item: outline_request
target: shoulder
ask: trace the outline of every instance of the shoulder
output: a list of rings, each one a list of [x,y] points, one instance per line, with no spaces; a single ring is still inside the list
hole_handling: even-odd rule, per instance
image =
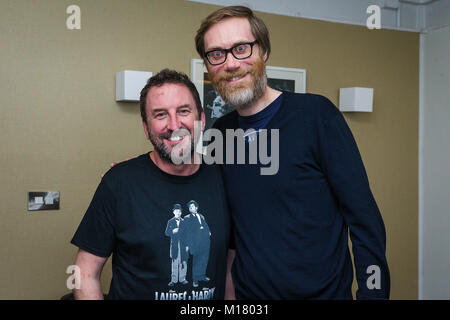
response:
[[[146,167],[146,161],[145,157],[148,157],[148,154],[144,154],[137,157],[133,158],[129,160],[118,163],[106,172],[102,180],[106,182],[108,185],[112,185],[125,181],[133,179],[133,175],[139,174],[140,171]]]
[[[324,96],[319,94],[305,93],[306,94],[288,92],[284,92],[284,102],[283,100],[284,109],[283,107],[284,112],[292,113],[301,115],[303,119],[318,120],[321,122],[325,122],[332,118],[340,114],[340,112],[333,102],[331,102],[328,98]]]
[[[238,115],[236,110],[232,110],[234,111],[230,112],[216,120],[212,127],[212,128],[217,129],[221,131],[223,131],[228,128],[232,129],[236,128]]]
[[[324,96],[319,94],[305,93],[306,94],[288,92],[284,92],[285,96],[284,99],[284,103],[289,106],[298,108],[305,111],[318,114],[330,115],[332,116],[340,112],[333,102],[331,102],[328,98]]]

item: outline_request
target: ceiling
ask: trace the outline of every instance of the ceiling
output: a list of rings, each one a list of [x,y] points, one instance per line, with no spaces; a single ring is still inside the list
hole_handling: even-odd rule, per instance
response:
[[[390,29],[414,32],[426,32],[433,29],[444,27],[450,25],[450,0],[338,0],[279,0],[275,1],[271,0],[248,0],[244,1],[236,0],[187,0],[187,1],[207,3],[220,6],[237,5],[245,5],[256,11],[302,18],[322,20],[333,22],[366,26],[368,15],[367,10],[369,6],[375,4],[379,6],[381,10],[381,27],[384,29]]]

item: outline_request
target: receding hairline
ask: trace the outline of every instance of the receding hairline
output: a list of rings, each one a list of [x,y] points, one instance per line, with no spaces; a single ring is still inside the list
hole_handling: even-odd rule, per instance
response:
[[[153,115],[158,112],[166,111],[166,108],[162,108],[155,106],[154,102],[152,103],[150,99],[151,93],[153,89],[160,89],[166,85],[177,85],[186,89],[190,97],[191,101],[187,103],[181,103],[174,108],[177,110],[188,107],[197,113],[197,118],[201,119],[202,114],[204,111],[202,106],[200,104],[200,109],[197,105],[196,99],[195,97],[186,84],[179,82],[165,82],[161,84],[156,84],[150,87],[146,94],[145,100],[146,116]]]
[[[190,90],[188,86],[183,83],[173,82],[175,83],[169,82],[165,82],[167,83],[164,83],[152,86],[148,91],[145,98],[146,102],[150,102],[150,99],[151,93],[158,94],[156,95],[160,96],[165,94],[164,90],[159,93],[155,93],[154,89],[155,90],[161,89],[165,86],[170,85],[176,85],[176,86],[184,88],[186,90],[189,97],[192,101],[185,103],[183,102],[176,106],[176,109],[184,108],[185,107],[189,107],[195,110],[199,111],[198,108],[195,97],[194,96]],[[153,110],[151,111],[153,112],[160,110],[157,108]],[[148,108],[149,103],[145,104]],[[200,109],[203,111],[203,108]]]

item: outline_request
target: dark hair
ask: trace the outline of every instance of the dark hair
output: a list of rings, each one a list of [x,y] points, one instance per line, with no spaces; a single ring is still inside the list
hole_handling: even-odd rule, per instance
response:
[[[194,200],[190,200],[187,204],[188,209],[190,205],[193,204],[194,204],[197,209],[199,208],[199,207],[196,201]]]
[[[179,204],[175,204],[172,210],[173,211],[178,210],[182,211],[182,206]]]
[[[140,109],[142,120],[147,124],[146,104],[146,100],[148,92],[151,88],[156,86],[159,87],[167,83],[184,85],[188,88],[192,95],[196,104],[197,109],[199,117],[203,111],[199,94],[195,86],[186,74],[175,70],[163,69],[158,73],[150,78],[147,82],[146,86],[141,90],[140,99]]]
[[[213,25],[227,18],[247,18],[250,24],[251,31],[261,49],[261,55],[267,54],[266,60],[268,59],[271,51],[271,47],[269,37],[269,32],[263,20],[255,16],[252,10],[243,6],[228,6],[215,11],[203,20],[200,27],[197,32],[195,39],[196,50],[203,60],[205,56],[204,35]]]

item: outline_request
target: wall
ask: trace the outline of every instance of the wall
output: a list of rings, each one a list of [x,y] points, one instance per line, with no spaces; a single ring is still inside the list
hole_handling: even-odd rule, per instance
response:
[[[421,290],[420,294],[422,299],[450,299],[450,278],[449,274],[450,266],[450,236],[449,232],[450,220],[449,210],[450,206],[449,192],[450,188],[450,95],[449,87],[450,81],[450,56],[444,52],[450,52],[450,27],[432,31],[422,36],[423,100],[421,108],[421,146],[420,153],[421,159],[420,200],[421,222],[421,248]]]
[[[99,182],[100,174],[108,168],[111,161],[116,161],[148,151],[150,147],[144,137],[137,103],[115,103],[114,80],[115,72],[126,69],[143,70],[156,72],[167,66],[189,73],[190,59],[197,58],[192,39],[201,19],[217,7],[178,0],[157,1],[143,0],[76,0],[81,9],[81,30],[66,30],[66,12],[73,0],[2,0],[0,4],[0,134],[1,153],[0,158],[0,243],[0,299],[57,299],[67,292],[65,269],[74,262],[76,250],[69,242]],[[351,26],[261,13],[271,32],[273,52],[268,65],[307,69],[307,91],[326,95],[337,104],[339,88],[350,86],[374,87],[374,113],[345,114],[360,148],[372,187],[387,228],[388,257],[392,279],[391,296],[395,299],[417,299],[417,173],[419,36],[414,33],[385,30],[372,31],[360,26]],[[27,191],[59,190],[61,194],[61,211],[27,212],[26,207]],[[109,286],[110,268],[109,264],[102,279],[105,292]]]

